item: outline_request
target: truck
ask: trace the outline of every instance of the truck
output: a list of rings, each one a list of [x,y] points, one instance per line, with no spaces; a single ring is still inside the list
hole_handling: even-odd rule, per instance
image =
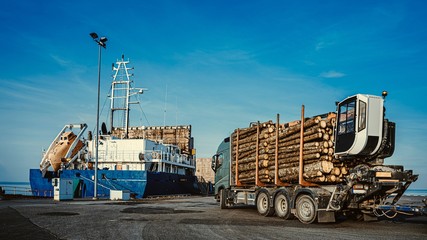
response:
[[[426,213],[426,209],[395,205],[407,189],[419,177],[410,170],[405,170],[403,166],[384,164],[384,159],[393,155],[395,144],[395,123],[386,118],[384,104],[388,92],[384,91],[381,96],[362,94],[356,94],[336,103],[336,111],[308,118],[304,116],[305,108],[302,104],[300,120],[281,124],[279,113],[275,122],[269,121],[264,123],[254,122],[247,128],[237,129],[222,141],[212,159],[212,168],[215,173],[215,197],[222,209],[228,208],[242,204],[256,206],[258,213],[263,216],[276,216],[285,219],[297,218],[301,222],[307,224],[315,222],[335,222],[337,216],[343,215],[368,221],[383,216],[392,218],[400,211]]]

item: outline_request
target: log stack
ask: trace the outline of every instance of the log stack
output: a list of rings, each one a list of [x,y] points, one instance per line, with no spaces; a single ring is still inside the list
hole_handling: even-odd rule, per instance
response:
[[[232,171],[233,175],[237,177],[241,184],[255,184],[256,173],[258,169],[258,178],[260,182],[267,184],[272,184],[275,182],[276,166],[278,166],[277,174],[281,182],[288,183],[296,183],[299,179],[301,131],[301,121],[295,121],[283,124],[279,124],[269,121],[262,123],[258,123],[248,128],[242,129],[238,129],[231,135],[232,143]],[[303,126],[303,176],[306,181],[319,184],[326,183],[337,183],[342,181],[344,176],[348,174],[348,167],[338,160],[334,159],[334,143],[333,126],[335,125],[336,117],[334,113],[322,115],[325,117],[316,116],[305,120]],[[236,157],[238,170],[236,176]]]
[[[192,149],[194,148],[191,133],[191,125],[180,125],[176,126],[152,126],[130,127],[128,130],[128,139],[146,139],[158,142],[160,141],[166,144],[171,144],[179,146],[183,154],[192,155]],[[112,131],[112,135],[119,138],[124,138],[125,130],[122,128],[115,127]]]

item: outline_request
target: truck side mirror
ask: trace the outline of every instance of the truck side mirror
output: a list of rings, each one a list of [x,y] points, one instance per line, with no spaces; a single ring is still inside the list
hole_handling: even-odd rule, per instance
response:
[[[217,154],[213,156],[212,159],[211,167],[214,172],[216,172],[217,168],[217,160],[218,156]]]

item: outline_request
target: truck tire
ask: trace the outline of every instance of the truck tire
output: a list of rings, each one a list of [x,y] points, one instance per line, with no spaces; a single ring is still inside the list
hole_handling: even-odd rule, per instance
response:
[[[270,197],[267,191],[261,191],[258,195],[256,199],[256,203],[257,209],[259,214],[263,216],[270,216],[274,215],[274,209],[272,205],[271,207],[270,201]]]
[[[305,194],[298,196],[298,197],[296,201],[296,215],[297,217],[300,221],[301,222],[305,224],[309,224],[315,221],[317,217],[317,205],[311,196]]]
[[[291,219],[292,217],[290,209],[290,201],[288,195],[286,191],[280,191],[275,195],[274,206],[275,212],[277,217],[282,218],[286,220]]]
[[[220,208],[222,209],[226,209],[227,207],[227,193],[225,189],[221,189],[219,192],[219,196]]]

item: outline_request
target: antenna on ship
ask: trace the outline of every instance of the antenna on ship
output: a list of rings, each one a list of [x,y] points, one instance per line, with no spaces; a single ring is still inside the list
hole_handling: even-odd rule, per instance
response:
[[[128,138],[129,118],[130,104],[139,104],[139,101],[133,102],[129,101],[131,97],[137,94],[141,94],[148,89],[140,88],[135,88],[130,85],[134,82],[131,79],[134,75],[128,72],[135,69],[132,67],[130,68],[126,66],[130,61],[128,60],[124,61],[124,53],[121,59],[116,61],[116,67],[113,62],[112,70],[114,71],[110,98],[111,104],[110,109],[111,113],[110,116],[110,120],[111,132],[113,132],[115,126],[114,123],[115,111],[123,111],[123,116],[124,118],[121,126],[116,126],[123,128],[124,132],[123,138]]]
[[[178,126],[178,98],[176,95],[176,118],[175,121],[176,119],[175,125]]]
[[[167,100],[168,90],[168,86],[166,83],[166,90],[165,97],[164,112],[164,121],[163,125],[165,128],[166,124],[166,120],[167,104]]]

